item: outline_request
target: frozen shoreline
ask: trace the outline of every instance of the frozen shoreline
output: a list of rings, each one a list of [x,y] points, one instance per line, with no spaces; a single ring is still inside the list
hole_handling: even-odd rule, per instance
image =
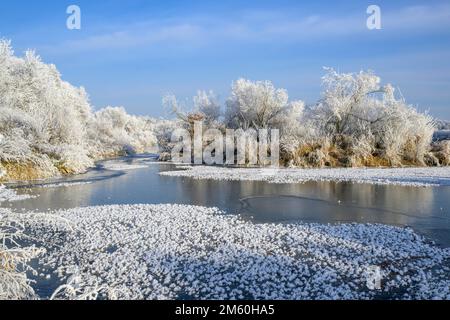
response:
[[[31,235],[42,240],[49,252],[39,261],[43,270],[70,270],[66,275],[75,274],[83,279],[85,286],[103,285],[120,291],[120,298],[143,299],[366,299],[382,297],[404,299],[450,299],[450,249],[442,249],[430,243],[409,229],[381,225],[357,224],[324,225],[320,224],[255,224],[243,221],[237,216],[224,215],[219,209],[184,205],[122,205],[80,208],[56,212],[73,224],[75,232],[42,225],[31,226]],[[374,266],[381,266],[382,280],[382,291],[367,289],[367,270]]]
[[[304,183],[310,181],[325,181],[346,182],[388,185],[415,186],[419,187],[424,186],[450,186],[450,167],[400,168],[347,168],[313,169],[294,169],[282,168],[278,169],[264,168],[230,168],[207,166],[178,166],[180,170],[164,172],[159,174],[166,176],[188,177],[196,179],[219,180],[250,181],[265,181],[271,183]]]

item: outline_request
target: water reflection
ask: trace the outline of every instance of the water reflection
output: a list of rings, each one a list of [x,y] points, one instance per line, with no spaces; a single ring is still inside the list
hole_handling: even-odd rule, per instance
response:
[[[259,223],[270,222],[303,221],[327,223],[346,222],[360,222],[381,223],[412,227],[420,232],[425,233],[441,244],[450,245],[450,218],[449,211],[450,187],[427,188],[419,187],[385,186],[362,184],[322,182],[311,182],[303,184],[270,184],[262,182],[212,181],[173,177],[159,176],[159,171],[175,170],[173,165],[168,164],[148,163],[149,159],[141,158],[123,160],[125,164],[141,163],[149,164],[147,168],[127,171],[104,171],[101,166],[85,175],[64,179],[70,182],[87,181],[91,184],[52,188],[20,185],[28,189],[19,189],[18,193],[31,193],[39,197],[12,204],[13,208],[19,210],[44,210],[108,204],[165,203],[176,203],[218,207],[232,214],[239,213],[244,217]]]

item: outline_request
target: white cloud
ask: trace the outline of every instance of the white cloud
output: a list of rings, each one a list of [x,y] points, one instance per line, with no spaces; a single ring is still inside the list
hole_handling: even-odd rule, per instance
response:
[[[366,27],[367,16],[364,7],[361,13],[353,13],[345,16],[337,15],[320,15],[314,14],[303,16],[297,16],[294,12],[271,11],[242,12],[226,18],[214,16],[192,16],[181,19],[173,19],[141,22],[123,26],[115,26],[115,31],[100,34],[96,34],[77,40],[66,41],[46,48],[51,51],[56,52],[69,50],[75,52],[114,48],[146,47],[158,45],[200,47],[230,41],[252,43],[269,42],[295,42],[317,40],[332,37],[342,37],[370,32]],[[424,32],[449,29],[450,25],[450,5],[432,5],[428,6],[413,6],[393,11],[382,10],[382,18],[383,36],[389,37],[408,32]]]

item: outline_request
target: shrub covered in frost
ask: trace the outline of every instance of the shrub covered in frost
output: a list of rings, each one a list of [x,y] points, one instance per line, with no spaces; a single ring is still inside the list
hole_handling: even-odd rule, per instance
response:
[[[321,100],[313,106],[305,108],[303,101],[289,101],[287,90],[277,88],[269,81],[252,81],[241,78],[232,84],[231,94],[226,102],[224,118],[218,116],[220,108],[216,99],[212,99],[212,94],[201,93],[193,100],[199,102],[192,113],[178,113],[190,129],[194,120],[203,120],[207,118],[206,113],[201,109],[213,110],[214,119],[223,121],[223,125],[215,125],[216,128],[268,129],[280,129],[280,141],[282,161],[288,165],[313,167],[330,166],[362,166],[433,165],[438,164],[437,157],[430,154],[430,146],[434,129],[434,123],[431,117],[418,111],[406,103],[402,97],[397,97],[391,85],[381,86],[379,77],[370,72],[362,72],[355,74],[342,74],[327,68],[327,73],[323,78],[324,91]],[[174,96],[170,96],[164,100],[175,110],[179,110],[179,103]]]
[[[158,144],[159,149],[158,152],[160,161],[165,161],[170,160],[171,155],[171,151],[174,145],[172,141],[172,133],[178,128],[182,125],[180,121],[176,120],[157,120],[154,124],[154,130],[155,134]]]
[[[150,119],[128,115],[124,108],[118,107],[108,107],[95,113],[89,124],[88,130],[89,134],[92,138],[92,142],[90,146],[90,150],[99,157],[103,157],[109,155],[116,155],[124,152],[129,153],[141,153],[147,151],[149,147],[156,145],[156,138],[153,132],[153,124]]]
[[[276,128],[281,129],[292,120],[296,120],[295,125],[299,125],[298,121],[303,111],[304,104],[301,101],[289,102],[287,90],[283,89],[278,89],[269,81],[260,81],[254,82],[244,79],[240,79],[232,84],[232,92],[226,103],[226,122],[229,127],[246,129],[251,128],[257,129],[268,128]]]
[[[198,91],[197,95],[192,98],[192,106],[190,109],[184,101],[179,101],[174,94],[169,94],[163,97],[163,106],[169,110],[169,112],[175,115],[177,119],[177,126],[188,130],[193,136],[194,124],[197,121],[202,122],[204,130],[211,128],[218,128],[223,127],[222,121],[222,112],[220,104],[216,95],[211,91],[208,92],[204,91]]]
[[[302,120],[305,128],[297,137],[297,146],[290,146],[291,150],[290,158],[297,162],[302,163],[302,159],[311,157],[311,152],[300,152],[315,145],[327,155],[327,165],[353,166],[358,165],[387,165],[392,166],[404,164],[424,165],[427,158],[434,130],[433,119],[426,114],[422,114],[407,104],[403,98],[396,98],[392,85],[381,86],[379,77],[370,72],[361,72],[357,74],[339,74],[332,69],[328,69],[327,73],[322,80],[325,88],[322,99],[315,105],[306,111]]]
[[[36,298],[34,291],[30,285],[30,281],[27,277],[26,272],[32,270],[28,265],[29,261],[45,251],[34,246],[28,247],[23,247],[18,244],[18,241],[24,238],[24,226],[19,216],[5,209],[0,209],[0,300],[19,299],[31,299]]]
[[[437,119],[435,120],[437,127],[437,129],[440,130],[450,130],[450,121]]]
[[[145,119],[128,115],[122,108],[109,108],[93,113],[86,93],[83,88],[77,88],[62,80],[55,66],[43,63],[40,58],[31,51],[26,52],[25,57],[15,57],[9,41],[0,40],[0,162],[4,179],[25,179],[54,176],[59,173],[73,173],[80,172],[93,165],[93,161],[106,155],[116,155],[124,151],[141,152],[149,146],[156,144],[150,122]]]

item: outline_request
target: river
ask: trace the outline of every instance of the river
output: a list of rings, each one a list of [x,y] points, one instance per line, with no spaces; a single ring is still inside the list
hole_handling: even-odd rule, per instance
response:
[[[158,163],[152,157],[143,155],[103,162],[85,174],[40,182],[10,185],[20,194],[26,193],[37,197],[7,204],[17,211],[39,211],[44,212],[49,210],[112,204],[163,204],[167,203],[188,204],[220,208],[230,214],[239,214],[245,219],[260,223],[310,222],[329,223],[351,222],[364,223],[377,223],[410,227],[445,247],[450,246],[450,187],[413,187],[348,183],[322,182],[310,182],[302,184],[271,184],[266,182],[197,180],[189,178],[160,176],[158,172],[176,169],[174,164]],[[113,162],[113,170],[107,169]],[[134,170],[124,170],[128,167]]]

